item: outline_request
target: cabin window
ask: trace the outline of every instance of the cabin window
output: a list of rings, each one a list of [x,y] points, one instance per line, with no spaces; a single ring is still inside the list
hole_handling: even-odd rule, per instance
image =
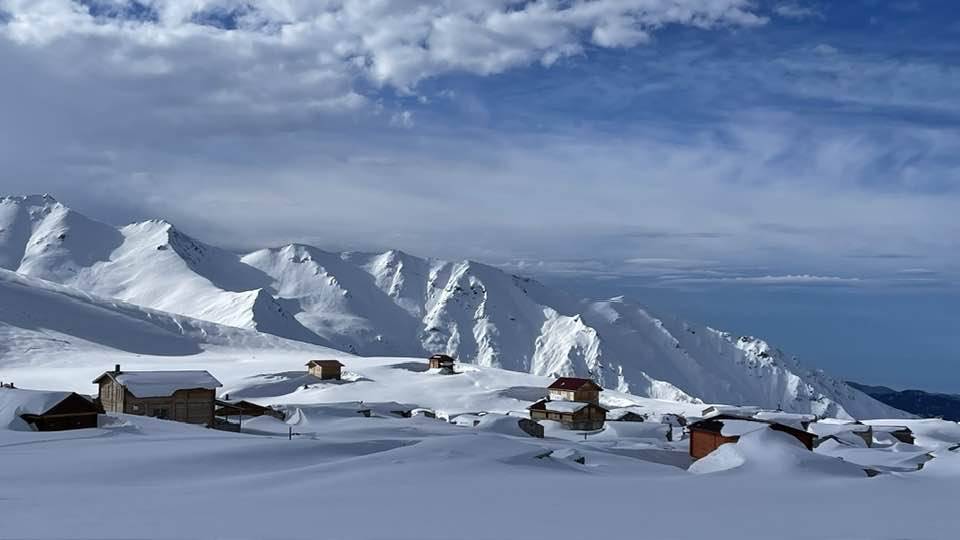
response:
[[[167,408],[154,408],[151,416],[162,419],[166,419],[170,416]]]

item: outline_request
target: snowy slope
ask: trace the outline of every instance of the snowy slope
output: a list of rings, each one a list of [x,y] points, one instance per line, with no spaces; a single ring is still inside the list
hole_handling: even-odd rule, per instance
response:
[[[100,361],[90,366],[85,366],[80,352],[98,360],[113,355],[119,358],[141,355],[172,357],[188,357],[199,354],[209,345],[254,350],[306,350],[325,351],[325,349],[271,335],[162,312],[110,299],[95,296],[70,288],[0,269],[0,368],[14,374],[19,367],[40,365],[89,367],[95,371],[107,369],[109,362]]]
[[[47,196],[0,198],[0,263],[4,268],[142,306],[226,325],[254,330],[363,355],[419,356],[442,351],[467,362],[546,376],[575,375],[591,377],[607,388],[661,399],[749,404],[836,416],[893,417],[903,414],[821,373],[808,370],[760,340],[738,338],[704,327],[657,316],[621,300],[583,301],[495,268],[471,261],[449,262],[415,257],[397,250],[380,253],[331,253],[301,244],[261,250],[242,256],[194,240],[164,221],[148,221],[116,229],[83,217]]]

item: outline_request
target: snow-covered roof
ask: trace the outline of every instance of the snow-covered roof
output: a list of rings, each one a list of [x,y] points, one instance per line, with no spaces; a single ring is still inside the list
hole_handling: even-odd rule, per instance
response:
[[[902,431],[910,432],[911,431],[908,427],[899,425],[873,425],[872,428],[875,433],[890,433]]]
[[[588,406],[590,404],[585,402],[563,401],[547,401],[544,403],[546,411],[564,413],[574,413],[579,411]]]
[[[629,407],[625,407],[613,409],[608,412],[607,417],[608,420],[616,420],[621,418],[631,413],[635,414],[639,416],[643,416],[646,414],[642,407],[636,406],[631,406]]]
[[[727,419],[723,420],[719,420],[722,422],[721,435],[726,437],[739,436],[756,431],[760,429],[765,429],[770,425],[765,422],[760,422],[749,420],[742,420]]]
[[[760,411],[754,415],[754,418],[773,421],[781,423],[787,423],[791,425],[801,422],[813,422],[817,418],[815,414],[794,413],[779,411]]]
[[[29,390],[5,387],[0,389],[0,429],[9,428],[17,430],[25,430],[29,429],[26,423],[21,419],[21,415],[42,415],[70,396],[71,392]]]
[[[7,410],[14,410],[17,415],[27,414],[42,415],[68,397],[72,392],[58,391],[51,391],[29,390],[13,388],[1,388],[0,393],[0,409]]]
[[[846,433],[858,433],[870,431],[870,426],[859,424],[843,424],[815,422],[808,425],[807,430],[821,437]]]
[[[208,372],[204,370],[190,370],[188,371],[146,371],[120,372],[119,374],[109,373],[116,381],[127,388],[134,396],[142,398],[170,396],[179,390],[192,389],[215,389],[221,387],[221,383]]]

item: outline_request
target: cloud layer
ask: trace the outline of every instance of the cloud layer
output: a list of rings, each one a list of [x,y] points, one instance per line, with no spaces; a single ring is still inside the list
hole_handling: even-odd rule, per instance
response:
[[[957,68],[943,57],[943,36],[910,33],[909,45],[878,41],[870,28],[829,31],[838,7],[823,3],[728,0],[343,0],[309,1],[153,0],[0,0],[0,68],[15,84],[0,85],[5,120],[0,127],[0,192],[50,192],[83,211],[116,222],[164,215],[202,238],[243,247],[300,240],[332,248],[399,248],[446,257],[473,257],[496,262],[529,261],[529,270],[699,279],[741,277],[768,284],[767,276],[852,276],[868,280],[922,266],[929,280],[957,275],[960,150]],[[854,3],[847,15],[874,19],[871,5]],[[901,13],[890,22],[910,32]]]

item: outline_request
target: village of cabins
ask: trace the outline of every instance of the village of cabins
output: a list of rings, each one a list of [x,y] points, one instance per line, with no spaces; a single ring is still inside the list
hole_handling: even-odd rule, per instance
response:
[[[67,392],[19,389],[12,383],[0,383],[0,392],[20,392],[18,414],[33,430],[44,431],[96,428],[104,415],[126,414],[146,416],[233,431],[242,430],[242,418],[270,415],[284,421],[285,411],[244,400],[232,400],[229,395],[216,395],[221,383],[207,371],[125,371],[116,365],[92,381],[99,388],[96,397]],[[698,459],[752,431],[767,428],[794,436],[809,450],[828,440],[850,443],[853,437],[870,448],[878,437],[913,444],[915,438],[908,427],[867,425],[855,420],[820,418],[811,414],[801,414],[739,406],[709,406],[696,418],[665,414],[659,419],[662,437],[669,441],[688,440],[690,458]],[[552,421],[567,429],[582,432],[586,437],[603,429],[606,422],[643,422],[649,419],[637,406],[609,410],[600,404],[601,387],[589,378],[559,377],[546,388],[546,397],[531,404],[517,420],[519,428],[532,437],[544,437],[543,421]],[[311,360],[305,364],[307,374],[319,381],[341,380],[343,364],[336,360]],[[438,375],[457,375],[456,360],[448,355],[438,354],[428,358],[428,371]],[[411,417],[413,410],[402,409],[389,412],[399,417]],[[460,419],[447,417],[448,421],[463,425],[472,425]],[[439,418],[434,411],[419,410],[426,416]],[[357,414],[370,416],[370,410],[359,408]]]

